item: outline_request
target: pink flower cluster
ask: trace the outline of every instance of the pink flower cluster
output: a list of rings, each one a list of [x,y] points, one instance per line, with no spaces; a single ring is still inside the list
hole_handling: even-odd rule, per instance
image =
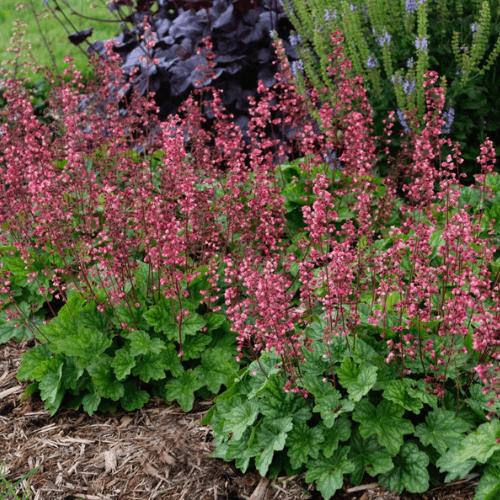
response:
[[[443,398],[446,378],[462,355],[478,356],[477,373],[487,391],[500,398],[499,379],[500,336],[498,279],[492,280],[488,267],[494,253],[487,239],[479,237],[486,223],[482,214],[472,215],[460,205],[460,190],[456,173],[461,162],[459,150],[438,164],[440,158],[443,92],[434,86],[438,76],[431,71],[424,76],[428,110],[420,133],[406,142],[391,175],[378,184],[373,174],[377,161],[375,141],[385,139],[371,136],[372,112],[360,77],[347,79],[350,62],[344,56],[340,31],[332,35],[331,73],[339,82],[334,100],[320,109],[321,124],[309,122],[305,97],[297,94],[282,45],[276,47],[279,58],[276,86],[269,92],[261,83],[248,128],[253,143],[246,149],[240,130],[228,121],[219,94],[214,89],[209,104],[216,118],[211,134],[203,130],[203,115],[191,96],[182,107],[186,118],[173,117],[161,124],[151,101],[134,93],[124,117],[112,97],[117,88],[123,89],[117,59],[108,46],[109,63],[98,63],[96,86],[84,89],[76,70],[72,81],[56,90],[50,106],[62,119],[62,129],[58,131],[35,120],[29,100],[15,81],[8,81],[6,123],[2,124],[0,222],[30,268],[30,258],[43,250],[62,257],[64,268],[44,268],[52,283],[50,292],[64,297],[69,283],[95,302],[104,315],[125,304],[133,320],[121,323],[124,329],[138,328],[135,272],[141,261],[149,265],[148,293],[154,298],[158,293],[179,303],[179,332],[185,313],[182,304],[189,283],[203,272],[208,276],[209,288],[201,291],[208,310],[224,310],[238,339],[240,356],[272,350],[281,357],[290,381],[286,389],[305,394],[298,384],[300,364],[312,341],[306,334],[315,308],[320,304],[325,322],[324,341],[329,346],[334,336],[355,337],[366,328],[360,305],[369,305],[368,322],[387,345],[386,362],[395,362],[402,378],[410,373],[409,364],[419,362],[431,391]],[[282,163],[292,151],[281,145],[278,166],[273,163],[272,147],[278,142],[266,139],[265,128],[272,121],[271,110],[283,112],[283,124],[293,130],[297,147],[303,156],[302,171],[305,181],[302,236],[290,233],[284,206]],[[484,183],[496,160],[492,143],[486,140],[478,160],[484,171],[475,184],[485,199],[491,195]],[[334,171],[322,159],[327,152],[341,153],[344,171]],[[207,39],[207,66],[198,70],[210,75],[213,56]],[[9,271],[3,270],[2,293],[9,293]],[[391,136],[395,115],[391,112],[383,135]],[[401,219],[397,227],[387,227],[394,213]],[[131,144],[145,148],[142,156],[131,152]],[[464,340],[473,337],[473,353],[467,351]],[[312,88],[309,98],[315,106],[319,93]],[[79,110],[83,98],[89,103],[85,110]],[[398,188],[404,192],[404,199],[397,196]],[[389,245],[376,244],[386,238]]]

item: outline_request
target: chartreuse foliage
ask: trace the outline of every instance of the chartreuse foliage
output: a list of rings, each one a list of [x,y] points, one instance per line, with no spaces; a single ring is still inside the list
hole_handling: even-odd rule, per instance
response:
[[[18,374],[19,380],[34,380],[30,393],[38,389],[47,409],[54,415],[66,397],[68,406],[76,408],[80,406],[91,415],[95,412],[117,409],[118,401],[123,409],[130,411],[140,408],[148,402],[151,394],[159,395],[169,402],[176,400],[185,411],[191,411],[197,390],[205,388],[205,394],[218,393],[236,371],[234,336],[224,315],[212,312],[203,314],[195,293],[200,286],[207,286],[204,276],[187,285],[187,295],[181,302],[183,310],[188,312],[180,325],[175,321],[180,306],[172,299],[146,297],[141,291],[141,277],[148,273],[146,264],[142,263],[136,272],[137,287],[134,292],[137,310],[134,315],[136,329],[122,330],[118,325],[127,320],[130,313],[126,306],[109,307],[102,311],[97,310],[95,301],[83,298],[80,293],[73,293],[54,319],[38,328],[36,336],[42,343],[24,354]],[[181,342],[184,355],[181,362],[179,355]]]
[[[331,64],[327,58],[332,53],[330,36],[337,28],[343,32],[345,50],[352,64],[351,77],[361,74],[370,103],[374,110],[375,134],[382,134],[382,121],[389,111],[398,109],[402,130],[419,133],[422,129],[404,119],[404,112],[410,113],[416,108],[420,125],[426,109],[423,84],[424,74],[429,70],[438,71],[441,77],[440,85],[445,89],[446,103],[443,119],[447,119],[443,131],[453,134],[454,140],[459,140],[465,161],[461,171],[476,173],[475,159],[479,152],[479,146],[487,135],[496,143],[500,132],[500,123],[495,114],[498,104],[494,89],[498,87],[500,40],[500,3],[495,0],[309,0],[283,0],[283,5],[300,39],[294,34],[290,37],[300,57],[304,75],[297,68],[295,72],[300,90],[305,90],[305,75],[318,91],[325,88],[329,91],[319,93],[323,102],[333,102],[337,84],[326,70]],[[398,137],[393,137],[393,145],[400,144]],[[310,109],[312,116],[318,116],[316,109]]]

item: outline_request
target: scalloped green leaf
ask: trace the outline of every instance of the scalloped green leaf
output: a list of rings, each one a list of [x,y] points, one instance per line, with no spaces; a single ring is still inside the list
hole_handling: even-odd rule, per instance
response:
[[[407,385],[401,380],[393,380],[385,389],[383,393],[383,397],[388,400],[400,405],[407,410],[412,412],[418,415],[423,407],[423,403],[420,399],[410,396]]]
[[[184,355],[182,360],[199,359],[202,353],[206,350],[206,346],[210,343],[212,339],[210,335],[197,333],[199,334],[193,336],[187,337],[183,343],[182,347]]]
[[[125,411],[133,411],[143,407],[149,400],[150,396],[149,396],[148,392],[142,390],[138,390],[136,385],[132,382],[125,382],[125,393],[120,402],[122,406]]]
[[[194,401],[194,392],[202,387],[203,383],[199,379],[196,372],[194,370],[190,369],[182,373],[180,377],[169,380],[166,384],[167,391],[166,396],[167,400],[171,401],[176,400],[184,411],[188,412],[192,409]]]
[[[11,321],[7,321],[7,311],[5,310],[0,312],[0,344],[6,343],[14,338],[16,341],[21,342],[25,339],[29,339],[33,337],[35,332],[44,324],[43,318],[33,315],[30,307],[26,302],[22,302],[16,306],[21,310],[23,314],[21,318],[17,320],[12,319]]]
[[[95,393],[87,394],[82,398],[82,403],[84,411],[88,413],[91,417],[98,408],[101,401],[101,398],[97,393],[93,392]]]
[[[461,462],[458,446],[449,450],[436,461],[436,465],[439,469],[441,473],[447,473],[445,479],[445,483],[464,478],[473,470],[477,463],[477,461],[473,459],[469,459]]]
[[[88,366],[110,347],[112,343],[112,339],[107,335],[97,330],[95,330],[85,327],[81,327],[76,335],[67,336],[65,339],[59,342],[58,347],[63,353],[69,356],[77,357],[80,364],[84,366]]]
[[[130,375],[132,368],[134,368],[136,364],[136,359],[131,353],[129,348],[125,347],[116,351],[114,358],[110,362],[113,369],[118,380],[121,381],[125,379]]]
[[[413,398],[419,399],[425,404],[429,405],[434,409],[438,408],[438,399],[436,395],[431,393],[426,390],[427,383],[422,379],[415,381],[405,377],[404,381],[408,395]]]
[[[459,461],[463,462],[472,458],[481,463],[486,463],[489,458],[496,452],[500,450],[500,444],[496,444],[496,440],[500,438],[500,420],[496,419],[492,419],[492,420],[481,425],[474,432],[469,434],[460,444],[458,448]]]
[[[461,419],[455,416],[454,412],[438,409],[429,413],[426,418],[426,423],[422,423],[417,426],[415,430],[415,436],[419,437],[420,441],[426,446],[430,444],[442,455],[450,448],[455,447],[457,443],[463,439],[464,433],[468,431],[470,425]]]
[[[61,381],[62,377],[63,362],[61,360],[56,371],[52,371],[46,374],[39,383],[40,397],[45,403],[45,408],[51,412],[51,416],[55,414],[59,407],[66,391],[62,385]]]
[[[355,406],[355,402],[351,400],[340,399],[340,391],[333,390],[334,392],[324,396],[315,399],[316,404],[313,409],[314,413],[320,412],[324,424],[327,428],[331,428],[335,423],[335,422],[342,414],[353,411]]]
[[[65,389],[70,389],[75,390],[80,379],[85,370],[84,368],[78,365],[76,358],[66,356],[64,360],[64,364],[62,374],[62,382]]]
[[[499,498],[500,494],[500,466],[489,465],[484,471],[479,481],[474,500],[495,500]]]
[[[165,334],[169,340],[178,340],[179,336],[179,326],[174,320],[171,308],[164,298],[158,304],[152,307],[143,315],[149,325],[153,326],[156,332]],[[188,335],[194,335],[206,325],[206,321],[197,313],[190,311],[188,315],[182,318],[181,332],[182,340]]]
[[[178,351],[173,343],[166,345],[166,349],[162,351],[161,355],[161,359],[162,367],[166,370],[170,371],[173,377],[178,377],[185,371],[180,360]]]
[[[223,325],[224,321],[226,321],[226,317],[224,315],[216,313],[211,312],[206,315],[206,325],[209,332],[213,330],[215,330]]]
[[[227,461],[235,460],[235,464],[238,469],[245,473],[250,463],[250,458],[257,456],[261,450],[260,444],[255,441],[254,435],[254,431],[249,428],[247,428],[240,440],[231,439],[226,443],[221,443],[214,454],[210,455],[212,457],[222,458]],[[222,456],[216,454],[222,446]]]
[[[337,491],[342,488],[344,475],[354,471],[354,464],[347,457],[349,451],[349,447],[343,447],[335,455],[328,459],[323,457],[309,462],[308,469],[305,476],[307,483],[316,482],[316,487],[321,493],[325,500],[329,500]]]
[[[235,440],[240,440],[247,428],[253,425],[259,413],[259,405],[257,400],[250,400],[236,406],[229,407],[227,413],[224,414],[224,420],[222,430],[222,434],[227,434],[232,433],[232,438]],[[222,409],[224,401],[218,401],[217,407]]]
[[[360,400],[363,396],[367,394],[377,381],[377,367],[367,362],[359,365],[352,359],[348,357],[343,361],[339,370],[337,371],[338,379],[342,386],[348,390],[349,398],[356,402]]]
[[[161,352],[165,348],[165,344],[160,339],[156,338],[151,339],[150,335],[146,331],[135,330],[127,335],[127,338],[131,341],[130,348],[130,352],[132,356],[136,356],[143,355],[150,353],[157,354]]]
[[[237,365],[231,353],[218,349],[208,349],[201,355],[202,365],[197,368],[200,380],[201,380],[213,394],[218,394],[222,385],[227,385],[228,381],[228,378],[235,374],[237,369]]]
[[[113,372],[110,364],[101,361],[93,364],[87,368],[87,370],[91,377],[97,388],[97,393],[103,398],[108,398],[117,401],[124,395],[124,385],[117,380]]]
[[[286,417],[292,417],[294,422],[307,421],[311,416],[311,412],[305,399],[300,395],[289,392],[285,392],[283,388],[286,380],[276,375],[270,377],[263,392],[260,401],[260,411],[267,417],[272,419]]]
[[[390,491],[395,491],[400,495],[404,489],[411,493],[422,493],[428,490],[429,486],[429,474],[427,469],[429,464],[430,459],[426,453],[419,450],[415,443],[404,443],[398,455],[394,458],[395,466],[392,470],[384,474],[379,477],[379,484]]]
[[[349,443],[351,450],[349,456],[355,467],[350,477],[351,484],[359,485],[363,478],[364,473],[367,472],[370,476],[374,477],[380,474],[386,473],[393,469],[394,465],[391,456],[385,447],[381,446],[377,441],[376,436],[371,436],[364,440],[357,431],[351,438]]]
[[[318,426],[311,428],[304,422],[297,422],[294,426],[287,438],[288,455],[290,458],[291,465],[294,469],[298,469],[302,464],[307,463],[310,457],[317,459],[321,448],[321,444],[325,439],[324,435],[320,427]]]
[[[256,441],[263,449],[261,453],[255,459],[256,468],[263,477],[267,474],[270,465],[275,451],[279,451],[283,450],[286,442],[288,433],[292,430],[294,424],[291,417],[283,417],[269,421],[265,420],[258,429],[256,435]]]
[[[155,353],[149,353],[141,357],[142,359],[137,360],[132,372],[134,376],[139,376],[143,382],[148,383],[152,380],[163,380],[166,376],[163,357],[159,354]]]
[[[394,455],[398,453],[404,441],[403,436],[414,432],[414,428],[410,421],[401,418],[405,411],[402,407],[386,400],[382,400],[377,407],[373,406],[368,400],[362,400],[357,404],[352,416],[352,419],[360,423],[359,431],[362,437],[367,438],[376,433],[379,444],[385,447],[390,453]]]
[[[52,354],[49,348],[45,343],[41,345],[37,344],[34,348],[25,352],[22,357],[20,366],[17,373],[17,380],[36,380],[40,381],[51,368],[51,364]]]
[[[320,424],[319,428],[321,429],[325,439],[321,447],[325,458],[330,458],[337,449],[340,441],[347,441],[351,434],[351,421],[343,416],[334,422],[333,426],[329,428],[324,425],[324,423]]]

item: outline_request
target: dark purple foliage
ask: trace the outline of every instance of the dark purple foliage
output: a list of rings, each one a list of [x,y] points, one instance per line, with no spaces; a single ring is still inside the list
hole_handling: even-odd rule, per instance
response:
[[[297,60],[297,54],[288,40],[292,26],[284,10],[277,0],[139,0],[134,3],[136,11],[126,17],[127,21],[134,24],[113,40],[119,42],[113,50],[121,56],[125,81],[137,87],[143,95],[149,90],[155,92],[155,100],[160,109],[159,117],[162,121],[172,114],[176,114],[180,106],[201,81],[203,86],[211,85],[223,92],[221,98],[227,112],[234,115],[234,122],[240,126],[248,144],[247,125],[250,119],[248,97],[253,95],[258,101],[257,88],[260,79],[268,89],[274,85],[277,66],[272,63],[276,60],[270,32],[276,30],[283,43],[289,62]],[[198,67],[206,64],[205,50],[202,39],[208,37],[212,40],[215,57],[214,78],[203,78]],[[158,64],[149,63],[141,57],[146,54],[146,40],[142,39],[144,15],[152,27],[154,46],[149,53],[150,59],[158,58]],[[96,52],[103,56],[106,52],[104,41],[97,41],[88,48],[89,53]],[[126,0],[116,0],[110,8],[121,10],[123,5],[130,6],[131,2]],[[282,138],[281,126],[276,126],[273,133],[268,131],[272,138]],[[206,129],[210,128],[213,114],[207,111]],[[140,69],[132,78],[131,73],[134,68]],[[288,140],[289,134],[286,130],[284,136]],[[197,53],[198,47],[202,49],[201,54]],[[277,112],[274,117],[280,116]]]

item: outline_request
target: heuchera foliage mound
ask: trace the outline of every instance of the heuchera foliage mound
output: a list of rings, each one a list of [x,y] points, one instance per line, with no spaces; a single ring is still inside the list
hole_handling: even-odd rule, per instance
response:
[[[321,109],[323,135],[307,121],[305,99],[296,93],[282,45],[278,44],[277,85],[270,91],[259,83],[260,102],[251,99],[250,148],[246,147],[241,130],[227,119],[218,90],[209,104],[215,117],[212,134],[202,129],[203,115],[191,96],[184,105],[185,119],[175,116],[160,124],[155,104],[133,93],[127,115],[121,114],[110,84],[122,75],[108,44],[108,63],[100,62],[96,71],[104,76],[101,87],[85,89],[76,70],[73,81],[55,92],[50,106],[64,119],[59,135],[34,119],[32,107],[18,84],[10,79],[2,131],[0,206],[3,250],[13,267],[3,266],[0,291],[5,298],[0,334],[8,338],[9,324],[18,323],[38,341],[23,357],[18,379],[34,381],[28,392],[38,391],[53,415],[62,404],[92,412],[140,409],[153,393],[190,411],[195,398],[220,393],[205,420],[213,426],[218,457],[234,461],[244,471],[252,464],[264,475],[303,472],[327,500],[342,486],[346,474],[354,485],[371,475],[391,491],[424,492],[432,482],[462,478],[475,469],[482,475],[476,500],[491,500],[500,490],[499,297],[500,264],[495,244],[500,228],[493,216],[500,200],[500,185],[494,172],[494,145],[487,139],[478,158],[482,171],[471,188],[460,188],[455,172],[461,161],[459,148],[438,164],[440,146],[451,141],[440,138],[443,89],[433,87],[438,75],[430,71],[425,78],[427,108],[422,133],[407,140],[393,167],[394,176],[382,179],[372,175],[377,163],[376,143],[390,140],[371,137],[372,113],[359,77],[347,79],[350,62],[343,57],[340,31],[332,35],[331,73],[340,80],[335,108],[326,103]],[[291,124],[303,159],[291,163],[283,143],[275,165],[271,148],[278,145],[264,134],[275,98],[285,126]],[[47,304],[49,317],[42,317],[33,297]],[[208,72],[213,71],[210,41],[206,40]],[[129,142],[143,146],[143,156],[130,151]],[[391,112],[384,132],[389,137],[395,120]],[[156,130],[146,138],[133,135],[142,130]],[[59,311],[52,297],[65,303]],[[79,104],[89,98],[85,111]]]

